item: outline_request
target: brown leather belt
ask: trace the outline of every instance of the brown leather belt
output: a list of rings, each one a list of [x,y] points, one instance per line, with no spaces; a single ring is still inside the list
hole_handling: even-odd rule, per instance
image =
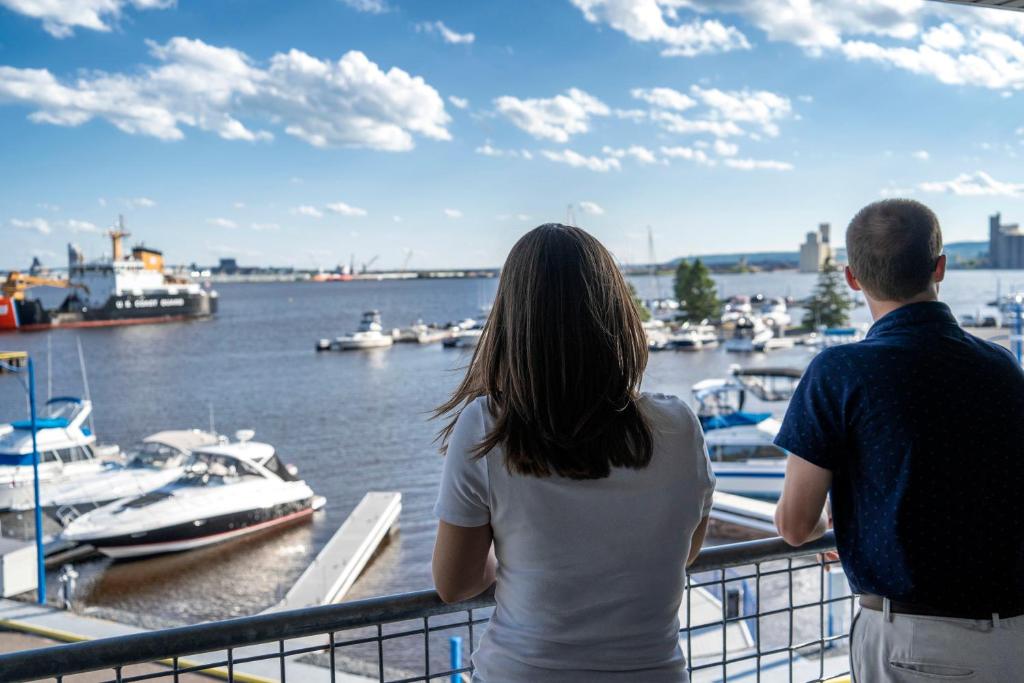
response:
[[[917,605],[890,600],[890,612],[896,614],[979,620],[992,620],[993,612],[984,613],[974,610],[968,612]],[[863,594],[859,596],[860,607],[876,611],[883,612],[883,597],[872,594]],[[1017,609],[1006,612],[998,611],[998,617],[1008,619],[1021,615],[1024,611]]]

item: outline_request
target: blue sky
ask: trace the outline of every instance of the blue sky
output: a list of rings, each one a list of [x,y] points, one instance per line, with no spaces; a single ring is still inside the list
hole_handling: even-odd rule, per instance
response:
[[[647,261],[646,225],[655,231],[657,258],[724,251],[792,249],[822,220],[843,227],[859,206],[885,195],[917,196],[938,210],[948,241],[986,238],[988,213],[1001,210],[1008,221],[1024,221],[1024,14],[974,9],[922,0],[501,0],[416,2],[399,0],[64,0],[56,10],[34,0],[0,1],[0,268],[25,267],[33,255],[62,266],[65,242],[75,241],[96,257],[110,249],[100,233],[123,212],[134,239],[162,248],[173,263],[212,263],[224,255],[246,263],[322,267],[379,256],[379,267],[495,266],[522,231],[542,222],[565,220],[568,208],[624,262]]]

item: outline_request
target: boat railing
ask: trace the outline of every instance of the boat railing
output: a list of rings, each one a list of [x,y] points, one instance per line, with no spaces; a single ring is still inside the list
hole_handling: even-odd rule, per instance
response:
[[[473,669],[466,654],[476,647],[494,605],[493,592],[456,604],[446,604],[430,590],[226,620],[55,646],[0,655],[3,681],[64,680],[76,673],[97,672],[118,683],[147,680],[178,681],[190,673],[204,673],[231,681],[375,681],[397,683],[438,680],[467,681]],[[810,681],[845,680],[848,668],[847,651],[854,606],[841,571],[820,553],[835,548],[832,533],[796,549],[777,537],[705,548],[688,573],[679,639],[694,680],[765,681]]]

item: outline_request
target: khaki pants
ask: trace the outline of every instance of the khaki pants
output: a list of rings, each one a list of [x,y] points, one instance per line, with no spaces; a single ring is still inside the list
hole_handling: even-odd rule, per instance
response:
[[[854,622],[851,637],[851,669],[856,683],[925,683],[929,681],[969,681],[973,683],[1003,683],[1024,680],[1024,616],[1006,619],[975,620],[889,614],[885,600],[886,613],[861,608]]]

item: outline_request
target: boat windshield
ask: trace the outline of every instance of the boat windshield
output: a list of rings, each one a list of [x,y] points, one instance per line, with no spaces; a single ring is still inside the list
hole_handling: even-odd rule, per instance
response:
[[[293,474],[285,465],[281,463],[276,453],[267,460],[262,466],[275,474],[285,481],[297,481],[298,477]]]
[[[185,460],[185,453],[168,445],[156,442],[144,443],[141,448],[130,457],[126,466],[133,469],[142,469],[149,468],[160,469],[178,466]]]
[[[194,453],[188,466],[186,475],[179,480],[179,485],[186,486],[217,486],[237,483],[243,480],[266,478],[257,469],[245,461],[227,455],[203,453]]]

